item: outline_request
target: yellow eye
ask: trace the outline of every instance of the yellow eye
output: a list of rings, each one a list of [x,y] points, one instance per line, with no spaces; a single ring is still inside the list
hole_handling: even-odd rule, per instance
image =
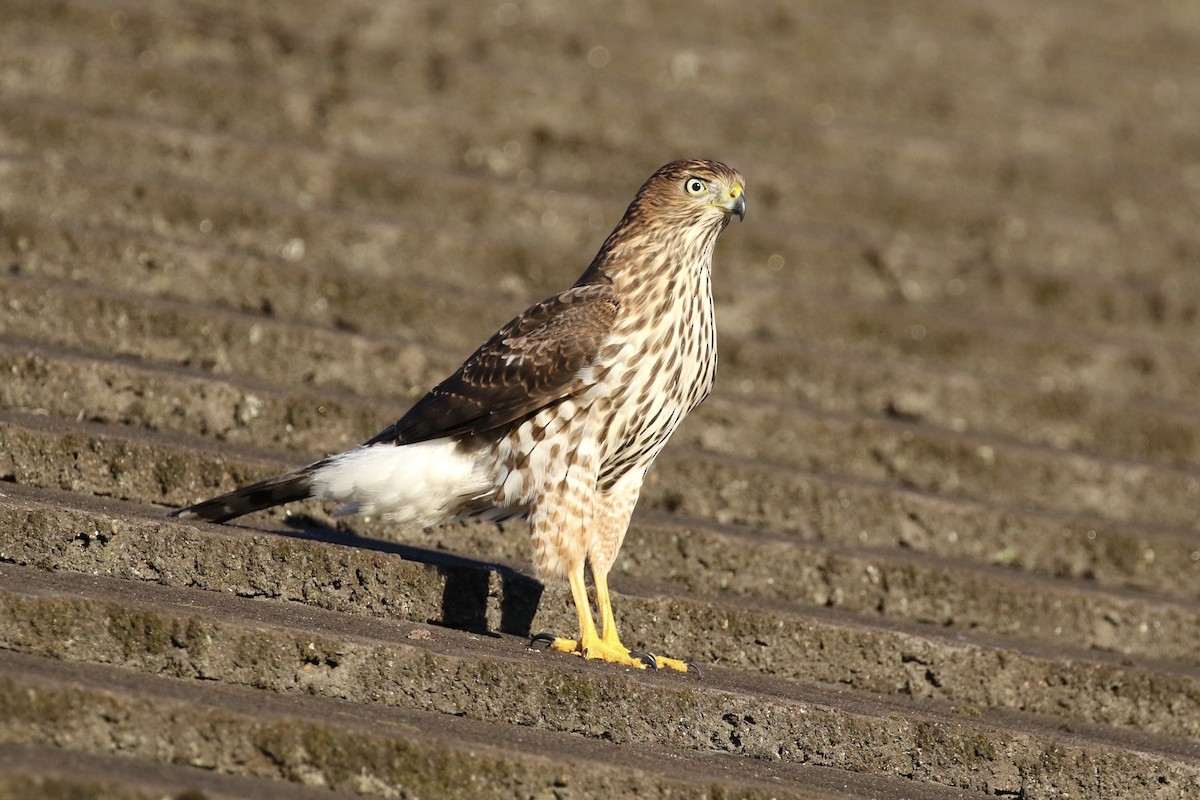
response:
[[[706,184],[698,178],[694,177],[690,177],[685,182],[685,190],[689,195],[696,196],[703,194],[706,190]]]

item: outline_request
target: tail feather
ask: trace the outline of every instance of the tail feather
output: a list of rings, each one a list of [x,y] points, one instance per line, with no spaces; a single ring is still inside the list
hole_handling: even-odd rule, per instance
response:
[[[494,483],[482,452],[465,447],[457,440],[442,438],[407,445],[385,444],[363,446],[329,457],[292,472],[268,479],[174,512],[176,517],[196,517],[215,522],[224,522],[252,512],[311,497],[342,504],[341,513],[381,514],[400,524],[430,526],[456,518],[464,512],[473,515],[492,508]]]
[[[218,523],[225,522],[249,513],[308,498],[313,496],[313,472],[322,462],[318,462],[295,471],[267,479],[173,512],[171,516],[183,518],[195,517]]]

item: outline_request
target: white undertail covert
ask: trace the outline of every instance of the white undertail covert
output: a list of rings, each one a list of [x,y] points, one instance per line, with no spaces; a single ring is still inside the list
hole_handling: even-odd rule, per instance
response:
[[[380,444],[357,448],[333,457],[312,475],[313,494],[320,499],[345,504],[337,513],[380,514],[398,522],[430,527],[452,518],[463,504],[490,492],[493,487],[484,462],[477,452],[466,451],[459,442],[448,437],[408,445]]]

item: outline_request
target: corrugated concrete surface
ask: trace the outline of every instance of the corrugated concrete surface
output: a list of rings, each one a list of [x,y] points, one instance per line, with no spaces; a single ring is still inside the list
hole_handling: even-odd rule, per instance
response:
[[[222,798],[415,797],[1178,798],[1200,796],[1200,16],[1194,3],[975,2],[527,3],[0,0],[0,798]],[[722,236],[715,261],[721,362],[716,393],[684,424],[653,471],[613,578],[627,643],[694,660],[703,676],[640,673],[530,649],[530,632],[573,629],[568,593],[529,578],[527,537],[519,524],[402,531],[376,521],[335,519],[313,503],[220,526],[167,520],[167,510],[358,442],[385,426],[515,312],[576,279],[643,179],[661,163],[685,155],[722,158],[748,176],[749,217]]]

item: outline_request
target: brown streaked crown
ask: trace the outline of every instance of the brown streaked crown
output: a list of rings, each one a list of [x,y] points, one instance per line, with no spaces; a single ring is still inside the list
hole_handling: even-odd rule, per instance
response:
[[[744,195],[745,181],[739,172],[721,162],[699,159],[673,161],[661,167],[641,186],[620,222],[605,241],[588,269],[576,284],[606,282],[619,272],[638,267],[644,262],[663,264],[661,255],[685,258],[695,250],[703,250],[703,241],[713,238],[728,224],[731,214],[744,212],[744,198],[739,211],[733,213],[727,203]],[[698,195],[689,194],[687,187],[690,178],[696,178],[704,183],[704,191]]]

